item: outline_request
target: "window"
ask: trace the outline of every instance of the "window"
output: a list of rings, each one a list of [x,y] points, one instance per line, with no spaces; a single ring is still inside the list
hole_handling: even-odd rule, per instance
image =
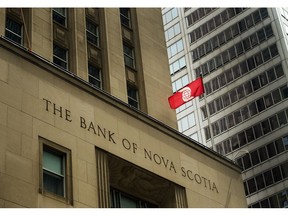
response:
[[[23,38],[22,29],[22,24],[19,23],[13,20],[8,17],[7,16],[6,23],[5,36],[12,40],[13,41],[19,44],[21,44],[23,43],[22,36]]]
[[[154,208],[159,207],[156,205],[139,199],[135,197],[119,191],[115,189],[111,188],[110,192],[111,200],[111,208]]]
[[[98,26],[92,22],[88,20],[86,20],[86,27],[87,41],[97,46],[98,48],[99,46],[99,33]]]
[[[138,91],[137,89],[129,85],[127,87],[128,100],[128,104],[138,109],[139,107]]]
[[[125,44],[123,44],[124,58],[125,65],[131,67],[131,68],[135,68],[134,50],[134,48],[130,47]]]
[[[40,176],[40,189],[41,193],[48,196],[57,197],[64,200],[69,204],[72,204],[72,180],[71,157],[71,152],[70,150],[42,138],[40,138],[40,153],[41,157]]]
[[[63,26],[66,26],[67,24],[66,13],[66,9],[64,8],[53,8],[53,21],[54,21]]]
[[[124,25],[125,25],[125,26],[130,28],[131,26],[130,9],[128,8],[120,8],[120,16],[121,24]]]
[[[68,57],[67,52],[69,52],[65,49],[61,47],[56,44],[54,44],[53,47],[53,63],[54,63],[59,66],[65,69],[68,69],[68,60],[67,55]]]
[[[90,64],[88,64],[88,78],[90,83],[99,88],[102,88],[102,83],[101,70],[98,68]]]

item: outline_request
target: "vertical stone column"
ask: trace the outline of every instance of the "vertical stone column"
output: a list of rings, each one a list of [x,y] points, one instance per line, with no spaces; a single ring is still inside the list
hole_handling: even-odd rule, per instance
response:
[[[179,208],[188,208],[186,193],[185,192],[185,188],[183,188],[179,186],[175,186],[175,191],[176,207]]]
[[[106,152],[100,149],[96,148],[96,166],[98,193],[98,202],[99,208],[109,208],[110,206],[110,190],[109,175],[108,156]]]

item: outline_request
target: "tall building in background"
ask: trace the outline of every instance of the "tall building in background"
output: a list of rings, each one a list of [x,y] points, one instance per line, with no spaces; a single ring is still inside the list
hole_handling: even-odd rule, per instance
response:
[[[183,105],[176,110],[179,131],[235,161],[239,165],[244,169],[242,174],[248,206],[254,208],[263,207],[288,207],[288,111],[288,91],[287,87],[288,73],[288,8],[163,8],[162,12],[172,85],[175,92],[202,74],[205,87],[206,97],[197,98]]]
[[[241,169],[229,160],[181,134],[176,130],[177,124],[175,112],[169,108],[167,99],[172,93],[168,62],[162,18],[161,8],[0,8],[0,207],[57,207],[122,208],[157,207],[161,208],[214,207],[247,207],[241,176]]]

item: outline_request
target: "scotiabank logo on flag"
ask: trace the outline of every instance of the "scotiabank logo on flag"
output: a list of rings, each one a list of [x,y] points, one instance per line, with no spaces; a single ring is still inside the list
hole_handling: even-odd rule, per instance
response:
[[[202,80],[202,77],[199,78],[187,85],[171,96],[168,99],[170,106],[173,109],[175,109],[187,102],[198,96],[199,96],[204,93],[204,88]]]

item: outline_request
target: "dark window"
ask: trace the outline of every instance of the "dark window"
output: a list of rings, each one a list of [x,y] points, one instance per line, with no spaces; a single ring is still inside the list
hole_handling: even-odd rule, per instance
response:
[[[233,37],[236,37],[239,33],[239,29],[237,24],[236,24],[232,26],[231,25],[231,29]]]
[[[239,65],[237,65],[232,68],[232,69],[234,77],[234,79],[236,79],[241,76],[241,74],[240,70]]]
[[[241,74],[243,75],[247,73],[248,72],[248,68],[246,62],[246,61],[243,62],[239,64],[241,70]]]
[[[249,154],[245,154],[247,155],[244,155],[243,160],[243,164],[245,169],[247,169],[251,167],[252,166]]]
[[[255,102],[251,102],[253,103],[249,104],[249,109],[251,117],[256,114],[257,114],[257,110]]]
[[[261,21],[261,19],[260,15],[259,10],[258,10],[254,12],[253,15],[254,22],[255,24],[260,21]]]
[[[262,51],[262,54],[264,62],[268,61],[271,57],[270,58],[270,53],[268,48],[266,48],[266,49]]]
[[[203,115],[203,119],[206,119],[207,117],[207,111],[206,107],[202,107],[201,110]]]
[[[221,74],[217,77],[219,82],[220,87],[222,87],[226,85],[226,78],[224,73]]]
[[[256,66],[258,66],[262,64],[263,62],[262,54],[261,53],[257,53],[254,57],[255,58]]]
[[[228,17],[227,10],[225,10],[219,15],[221,15],[222,21],[223,23],[227,21],[228,19]]]
[[[233,113],[235,121],[235,124],[240,124],[238,123],[242,122],[242,120],[240,110],[236,111]]]
[[[121,24],[126,26],[130,28],[131,26],[131,18],[130,9],[128,8],[120,8],[120,16]]]
[[[128,102],[128,104],[136,108],[139,108],[139,104],[138,91],[137,89],[129,85],[127,85]]]
[[[285,150],[283,144],[282,138],[279,139],[275,141],[275,145],[277,153],[278,154],[279,154]]]
[[[230,98],[231,102],[231,104],[237,101],[238,100],[237,97],[236,89],[232,89],[229,93]]]
[[[234,119],[232,114],[228,115],[227,118],[228,128],[229,128],[233,127],[235,123],[234,124]]]
[[[212,40],[212,45],[214,51],[217,47],[219,47],[218,37],[216,36],[217,37],[213,37]]]
[[[267,148],[269,158],[270,158],[276,155],[276,151],[274,143],[272,143],[274,142],[270,143],[266,146]]]
[[[213,101],[209,103],[208,106],[210,115],[211,115],[216,112],[215,110],[214,101]]]
[[[247,144],[247,140],[244,132],[242,132],[238,134],[238,138],[240,143],[240,146],[244,146],[243,145]],[[246,170],[246,167],[245,168]]]
[[[224,51],[221,55],[222,55],[223,62],[224,64],[228,62],[229,60],[229,56],[228,51]]]
[[[219,120],[220,132],[224,132],[223,131],[227,130],[227,126],[225,118],[223,118]]]
[[[241,108],[241,113],[243,120],[243,121],[249,118],[250,117],[248,107],[246,106]]]
[[[273,105],[273,102],[271,94],[269,92],[269,94],[264,96],[264,99],[266,107],[268,108]]]
[[[274,195],[274,196],[269,197],[269,201],[271,209],[272,208],[279,208],[279,204],[277,198],[278,197]]]
[[[222,64],[222,60],[221,55],[219,55],[215,57],[216,65],[217,68],[221,66]]]
[[[234,17],[235,15],[235,13],[234,8],[228,8],[227,10],[229,18],[230,19]]]
[[[214,59],[212,59],[208,62],[209,70],[211,72],[215,70],[215,63]]]
[[[205,44],[206,54],[207,54],[212,51],[212,47],[211,42],[209,39]]]
[[[235,150],[239,148],[239,142],[238,137],[239,136],[235,135],[231,137],[231,140],[232,150]]]
[[[224,150],[226,154],[232,151],[231,145],[230,144],[230,140],[228,139],[224,141],[223,140],[223,144]]]
[[[257,100],[256,103],[258,110],[258,112],[263,112],[261,111],[265,110],[265,106],[263,98],[261,98]]]
[[[275,80],[276,78],[276,76],[273,68],[272,68],[268,70],[267,73],[269,82],[271,82]]]
[[[246,133],[248,143],[253,141],[255,139],[254,135],[253,130],[254,129],[250,128],[245,131]]]
[[[228,93],[226,94],[225,94],[222,96],[223,102],[224,107],[226,107],[230,105],[230,101]]]
[[[268,159],[268,155],[266,149],[266,147],[264,146],[258,149],[258,150],[260,158],[261,163],[262,162]]]
[[[266,187],[272,184],[273,184],[273,179],[272,174],[270,169],[268,172],[267,170],[264,174],[264,177],[266,185]]]
[[[256,190],[256,186],[255,179],[253,178],[249,180],[248,179],[247,183],[249,191],[250,194],[256,192],[257,188]]]
[[[125,65],[131,67],[131,68],[135,68],[134,50],[134,48],[128,46],[124,44],[123,43],[124,59]]]
[[[288,162],[285,163],[280,166],[282,173],[283,179],[287,178],[288,176]]]
[[[257,34],[254,34],[250,36],[250,39],[252,47],[253,47],[258,44]]]
[[[274,178],[274,182],[277,182],[282,180],[282,178],[280,168],[278,165],[276,168],[275,166],[272,170],[273,178]]]
[[[6,19],[6,23],[5,36],[12,40],[13,41],[19,44],[22,44],[22,24],[19,23],[14,20],[7,17]]]
[[[202,45],[198,47],[199,54],[200,58],[205,55],[205,47]]]
[[[193,61],[197,60],[199,58],[198,49],[194,49],[196,50],[193,50],[192,55]]]
[[[280,90],[282,97],[283,100],[287,98],[288,98],[288,87],[286,86],[282,86],[280,89]]]
[[[261,86],[260,87],[260,82],[258,76],[256,77],[251,80],[253,88],[253,92],[254,91],[258,90]]]
[[[53,21],[54,21],[61,25],[65,26],[67,25],[66,16],[66,9],[64,8],[53,8]]]
[[[226,29],[224,33],[225,35],[227,43],[232,37],[232,33],[230,28],[229,27],[227,30]]]
[[[278,52],[276,44],[273,45],[269,47],[272,58],[273,58],[273,57],[278,55]]]
[[[222,109],[223,107],[223,105],[221,97],[217,98],[215,101],[216,107],[216,111],[218,111]]]
[[[265,40],[265,33],[264,29],[260,29],[262,30],[257,31],[257,34],[259,42],[260,43]]]
[[[282,112],[277,113],[277,115],[279,122],[280,127],[283,125],[287,124],[287,119],[284,111],[280,111]]]
[[[212,19],[208,21],[209,32],[210,31],[211,31],[216,28],[215,27],[214,19]]]
[[[215,77],[212,81],[212,88],[214,92],[216,90],[219,89],[219,85],[217,77],[216,79]]]
[[[140,199],[125,193],[119,191],[115,189],[111,188],[110,192],[111,200],[111,208],[157,208],[158,206],[154,204]]]
[[[239,20],[238,25],[240,32],[243,32],[247,29],[245,20],[244,19],[240,21]]]
[[[219,127],[218,122],[216,122],[212,124],[212,129],[214,137],[215,136],[218,134],[219,134],[220,130],[219,132]]]
[[[262,136],[263,132],[262,134],[262,131],[260,123],[255,125],[254,124],[253,128],[255,136],[256,139]]]
[[[229,48],[228,53],[229,51],[230,60],[234,59],[236,56],[236,51],[234,46],[231,46],[233,47]]]
[[[275,70],[277,77],[278,78],[284,75],[284,72],[281,63],[279,66],[278,64],[275,68]]]
[[[262,173],[260,174],[255,177],[256,183],[257,181],[257,186],[258,190],[260,190],[264,188],[265,188],[264,177],[263,179],[263,174]]]
[[[260,12],[262,20],[267,17],[268,17],[268,12],[266,8],[260,8]]]
[[[267,38],[271,37],[273,34],[272,26],[270,25],[269,25],[265,27],[265,31],[266,35]]]
[[[237,53],[238,56],[242,54],[244,50],[243,49],[242,42],[240,42],[235,45]]]
[[[239,100],[240,100],[245,97],[245,92],[243,86],[244,85],[241,85],[237,87],[237,92]]]
[[[268,199],[265,199],[260,202],[261,206],[261,208],[269,208],[269,204]]]
[[[102,88],[102,83],[101,70],[98,68],[94,66],[89,64],[88,67],[88,72],[89,82],[93,84],[93,85],[99,87],[97,88]]]
[[[211,137],[209,127],[208,127],[204,128],[204,129],[206,140],[209,140]]]
[[[225,34],[226,33],[222,32],[219,34],[218,35],[219,44],[221,45],[225,43]]]
[[[273,130],[274,130],[278,128],[279,127],[279,123],[278,123],[276,115],[273,116],[269,118],[269,119],[272,131]]]
[[[265,72],[259,75],[261,76],[259,76],[260,80],[261,86],[265,86],[268,82],[267,75],[266,77],[266,72]]]
[[[97,46],[99,46],[99,37],[98,26],[92,22],[91,23],[88,19],[86,22],[86,29],[87,41],[88,41],[93,44]]]
[[[247,38],[242,41],[243,45],[245,51],[249,50],[251,47],[251,45],[249,37]]]
[[[65,69],[68,69],[67,54],[67,50],[55,44],[53,46],[53,63],[54,63],[59,66]]]
[[[268,120],[264,120],[266,121],[261,122],[263,133],[264,135],[270,132],[271,130],[270,125]]]
[[[251,57],[247,59],[247,62],[249,70],[253,70],[256,66],[255,65],[254,57]]]
[[[252,15],[248,15],[245,19],[246,19],[247,28],[251,28],[249,27],[253,26],[253,20]]]
[[[258,152],[257,149],[256,151],[254,151],[251,153],[251,157],[253,166],[254,166],[260,163]]]
[[[206,94],[210,94],[212,91],[211,82],[208,82],[204,84]]]
[[[224,72],[226,77],[227,83],[231,82],[233,79],[233,75],[231,70],[228,70]]]
[[[277,89],[272,92],[272,96],[274,101],[274,105],[275,104],[281,101],[281,96],[279,90],[280,89]]]
[[[201,27],[202,33],[202,35],[206,35],[208,32],[208,27],[206,23],[202,25]]]
[[[222,23],[220,14],[218,15],[217,15],[214,19],[216,26],[217,27],[221,25]]]

